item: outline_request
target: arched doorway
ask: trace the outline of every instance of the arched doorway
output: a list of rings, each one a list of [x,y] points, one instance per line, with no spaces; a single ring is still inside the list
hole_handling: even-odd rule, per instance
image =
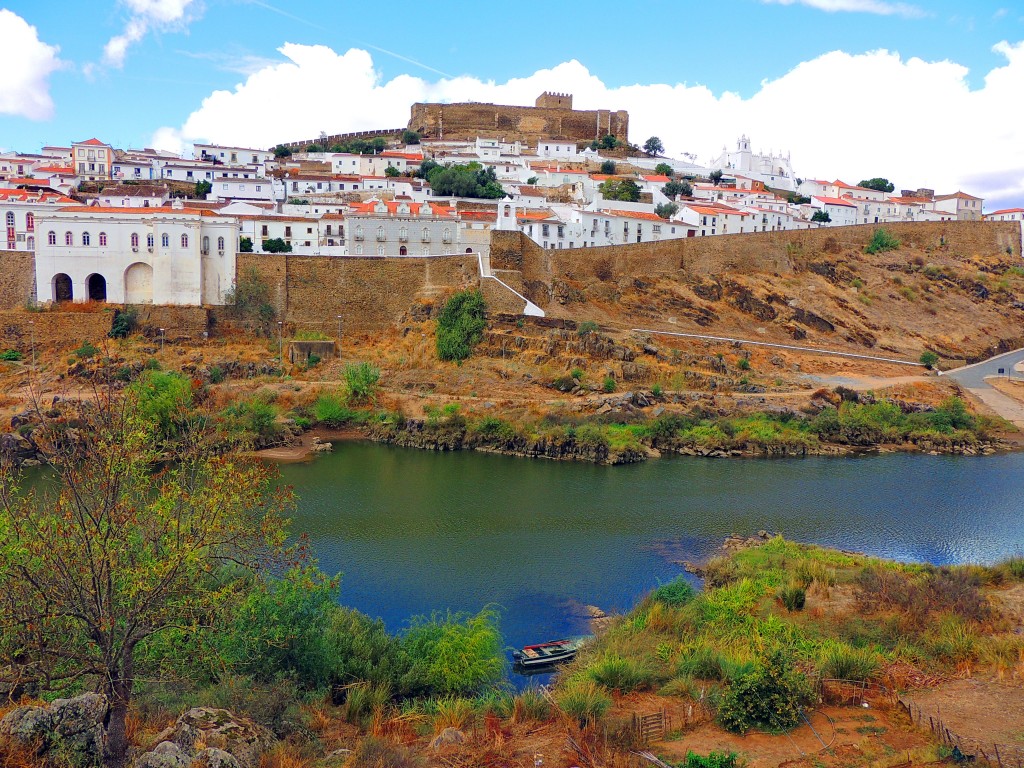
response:
[[[153,300],[153,268],[147,263],[136,263],[129,266],[124,274],[125,296],[125,304],[151,304]]]
[[[55,276],[52,281],[53,299],[56,303],[73,301],[73,285],[70,276],[61,272]]]
[[[408,254],[408,250],[406,246],[401,246],[400,249],[399,255],[401,256],[405,256]]]
[[[106,280],[102,275],[96,274],[92,274],[87,278],[86,285],[87,293],[89,301],[105,302],[107,297],[107,291]]]
[[[473,253],[473,249],[471,248],[467,248],[465,252],[468,254],[469,254]]]

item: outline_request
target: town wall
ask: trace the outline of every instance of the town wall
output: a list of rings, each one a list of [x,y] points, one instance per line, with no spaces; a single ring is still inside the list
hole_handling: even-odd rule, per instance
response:
[[[69,312],[53,311],[29,312],[22,310],[0,310],[0,350],[13,349],[20,351],[27,360],[31,355],[31,345],[34,340],[37,349],[75,349],[87,341],[99,345],[107,336],[111,326],[112,314],[108,312]]]
[[[253,270],[270,289],[270,300],[290,332],[318,331],[334,336],[338,331],[338,314],[342,316],[343,332],[369,332],[389,327],[403,321],[417,303],[441,298],[458,289],[480,287],[478,259],[474,253],[448,256],[387,258],[363,257],[331,257],[253,254],[239,254],[237,266],[239,277]]]
[[[32,302],[35,294],[35,268],[34,251],[13,251],[5,250],[0,252],[0,310],[12,309],[22,307]]]
[[[471,140],[477,137],[525,141],[531,144],[542,138],[566,139],[586,144],[610,133],[623,141],[628,141],[628,112],[623,110],[575,110],[562,107],[527,107],[477,103],[435,104],[416,103],[412,107],[409,128],[426,137]]]
[[[492,234],[490,258],[492,269],[518,271],[522,275],[524,295],[542,308],[550,306],[553,283],[560,280],[591,281],[613,279],[626,276],[640,278],[671,274],[690,280],[707,274],[736,273],[768,273],[789,274],[804,269],[808,262],[825,254],[863,253],[875,230],[884,225],[860,225],[849,227],[794,231],[741,234],[671,240],[605,247],[568,249],[543,249],[520,232],[496,231]],[[947,252],[966,256],[1002,252],[1021,259],[1020,230],[1016,222],[955,222],[888,223],[883,226],[904,243],[924,250],[941,248]]]

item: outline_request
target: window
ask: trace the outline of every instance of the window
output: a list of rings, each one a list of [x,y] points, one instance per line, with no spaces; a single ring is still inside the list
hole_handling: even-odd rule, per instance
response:
[[[209,253],[209,236],[203,236],[201,243],[201,251],[204,255]]]
[[[99,245],[104,248],[107,244],[107,234],[104,232],[99,232]]]
[[[560,225],[557,228],[557,236],[560,238],[564,237],[564,226]]]
[[[9,210],[6,214],[6,226],[11,227],[15,227],[15,214]]]
[[[30,212],[26,214],[26,230],[30,232],[34,231],[34,214]]]
[[[166,249],[170,247],[170,239],[169,234],[165,233],[161,235],[161,246]]]
[[[355,251],[356,255],[362,255],[363,253],[363,247],[361,243],[356,245]]]
[[[451,243],[451,229],[447,227],[443,229],[442,238],[444,243]]]
[[[153,248],[155,243],[155,239],[153,234],[147,234],[147,246],[151,251]]]
[[[137,233],[132,233],[130,239],[131,243],[131,247],[136,248],[139,246],[139,237]]]
[[[56,245],[57,240],[56,238],[56,234],[53,230],[48,233],[47,239],[48,245]]]
[[[379,226],[377,229],[376,238],[379,241],[385,241],[385,230],[383,226]]]
[[[421,234],[421,238],[422,242],[430,242],[430,232],[428,227],[423,227]]]
[[[218,237],[217,246],[219,252],[223,252],[225,249],[225,237]]]
[[[547,224],[543,224],[542,227],[542,236],[546,237],[549,236],[550,232],[550,226]]]
[[[180,240],[182,249],[188,249],[189,239],[187,234],[182,234]]]
[[[377,255],[380,256],[384,256],[385,245],[381,244],[377,246]]]
[[[35,250],[35,238],[32,236],[27,236],[27,244],[26,246],[28,250]]]
[[[285,237],[287,238],[291,238],[292,234],[292,230],[291,226],[286,226],[285,229]]]
[[[91,241],[90,232],[83,232],[81,236],[81,244],[84,246],[89,246]]]
[[[255,190],[256,192],[260,192],[261,190],[261,185],[256,185]]]

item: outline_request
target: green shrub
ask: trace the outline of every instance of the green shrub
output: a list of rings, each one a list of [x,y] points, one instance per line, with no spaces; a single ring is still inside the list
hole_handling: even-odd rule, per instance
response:
[[[584,336],[599,330],[599,326],[596,322],[587,320],[577,324],[577,332],[579,336]]]
[[[606,393],[611,393],[615,391],[617,386],[614,377],[610,376],[606,376],[603,381],[602,389]]]
[[[366,362],[355,364],[346,364],[344,371],[344,380],[349,399],[354,402],[363,402],[375,399],[380,379],[380,369]]]
[[[672,581],[665,584],[661,585],[652,593],[652,597],[655,601],[660,602],[672,607],[680,607],[686,604],[692,600],[696,593],[690,583],[683,576],[679,576]]]
[[[314,367],[321,362],[322,358],[318,355],[314,353],[312,353],[307,356],[306,365],[307,369]]]
[[[612,699],[604,689],[592,680],[588,679],[577,679],[571,681],[556,694],[556,703],[568,715],[577,719],[581,726],[599,721],[612,705]]]
[[[866,253],[870,254],[874,254],[899,248],[901,244],[899,240],[888,230],[884,228],[880,228],[874,231],[872,238],[866,249]]]
[[[1000,563],[997,568],[1004,571],[1013,578],[1020,580],[1024,580],[1024,556],[1014,556]]]
[[[515,437],[516,433],[515,429],[513,425],[499,418],[492,416],[488,416],[473,424],[469,427],[471,432],[483,438],[503,440],[509,440]]]
[[[413,620],[402,639],[402,650],[409,657],[410,667],[403,680],[403,685],[410,693],[422,695],[458,696],[471,695],[497,683],[502,679],[505,667],[504,647],[498,625],[498,615],[494,610],[485,609],[476,615],[452,614],[434,614],[429,619],[421,617]]]
[[[231,315],[251,330],[268,335],[276,316],[276,311],[271,301],[271,291],[255,268],[249,268],[239,275],[234,286],[225,292],[224,301],[230,308]]]
[[[570,370],[570,376],[578,381],[581,381],[585,375],[583,370],[577,367]]]
[[[803,704],[809,701],[811,691],[806,679],[792,668],[791,663],[783,651],[775,651],[757,664],[753,670],[730,683],[723,696],[718,711],[718,717],[721,724],[727,730],[738,733],[744,733],[753,727],[770,732],[781,732],[788,731],[799,723]]]
[[[89,341],[85,341],[79,348],[74,351],[74,354],[80,359],[89,358],[98,354],[99,349]]]
[[[215,365],[210,367],[208,372],[211,383],[216,384],[222,383],[226,377],[225,371],[220,367]]]
[[[657,398],[661,397],[663,393],[663,389],[660,383],[655,383],[652,388],[652,395]]]
[[[439,360],[462,361],[470,356],[474,347],[479,341],[486,326],[485,312],[486,306],[481,291],[463,291],[455,294],[446,302],[438,316],[436,332],[436,349]]]
[[[737,368],[744,371],[751,370],[750,362],[748,357],[741,357],[737,363]]]
[[[737,754],[731,752],[727,753],[711,752],[706,756],[702,756],[696,753],[689,751],[684,762],[678,764],[678,768],[736,768],[738,760]]]
[[[17,350],[10,349],[0,352],[0,361],[15,362],[23,359],[23,354]]]
[[[356,418],[357,413],[348,407],[342,399],[335,395],[325,393],[320,395],[314,403],[313,408],[313,416],[316,422],[331,428],[339,428]]]
[[[921,354],[919,361],[929,369],[934,368],[940,357],[934,352],[927,350]]]
[[[137,323],[137,311],[132,307],[123,310],[115,309],[114,316],[112,322],[111,328],[107,335],[111,338],[126,338],[135,330]]]
[[[877,654],[867,650],[850,647],[844,643],[835,643],[824,647],[818,661],[819,674],[823,677],[860,682],[870,680],[878,672],[879,662]]]
[[[592,680],[608,689],[626,693],[643,688],[649,688],[654,677],[650,670],[636,661],[613,654],[609,654],[591,663],[586,669],[586,673]]]
[[[792,583],[779,590],[778,597],[786,609],[791,612],[804,610],[806,601],[806,591],[804,587],[796,583]]]
[[[158,440],[167,440],[177,436],[185,424],[193,403],[192,383],[180,373],[144,370],[139,379],[126,389],[128,396],[133,399],[139,416],[144,424],[153,431],[154,438]]]
[[[677,666],[677,674],[700,680],[724,680],[726,676],[724,671],[723,658],[720,653],[707,646],[700,646],[687,654],[680,659]]]
[[[144,370],[151,371],[158,371],[162,369],[160,362],[155,358],[148,358],[143,365]]]
[[[550,717],[550,704],[547,698],[534,688],[529,688],[514,697],[512,717],[516,722],[545,721]]]

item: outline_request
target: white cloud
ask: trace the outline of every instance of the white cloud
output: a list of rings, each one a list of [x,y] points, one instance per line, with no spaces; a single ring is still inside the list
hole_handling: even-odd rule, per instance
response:
[[[763,3],[786,5],[800,4],[827,12],[858,12],[869,13],[886,16],[900,16],[908,18],[919,18],[926,15],[922,9],[914,5],[901,2],[889,2],[885,0],[762,0]]]
[[[755,150],[791,151],[795,172],[802,177],[861,179],[885,175],[900,188],[932,187],[949,192],[958,188],[996,200],[1024,200],[1024,133],[1016,113],[1024,86],[1024,43],[1000,43],[993,48],[1006,62],[985,75],[983,86],[972,91],[965,80],[969,70],[952,61],[927,62],[883,50],[853,55],[838,50],[802,63],[778,79],[767,81],[749,99],[730,92],[716,94],[701,84],[639,84],[610,88],[575,60],[502,83],[466,77],[430,81],[404,74],[385,82],[374,69],[370,53],[354,48],[341,55],[327,47],[286,44],[279,50],[287,61],[263,67],[231,91],[214,91],[178,130],[162,129],[161,142],[172,148],[170,141],[204,140],[258,147],[334,133],[404,126],[413,102],[473,101],[529,105],[544,90],[572,92],[578,109],[627,109],[630,113],[630,137],[635,144],[657,134],[674,157],[692,151],[704,162],[744,132],[752,138]]]
[[[15,13],[5,9],[0,9],[0,37],[5,43],[4,57],[5,62],[3,75],[0,79],[0,114],[16,115],[35,120],[49,119],[54,113],[54,105],[49,92],[49,75],[65,66],[58,57],[59,47],[40,42],[37,29]]]
[[[194,11],[198,0],[120,0],[122,5],[129,11],[129,17],[122,33],[110,39],[104,47],[104,62],[118,68],[122,67],[129,47],[143,39],[148,32],[154,29],[170,28],[187,23],[190,6]]]

